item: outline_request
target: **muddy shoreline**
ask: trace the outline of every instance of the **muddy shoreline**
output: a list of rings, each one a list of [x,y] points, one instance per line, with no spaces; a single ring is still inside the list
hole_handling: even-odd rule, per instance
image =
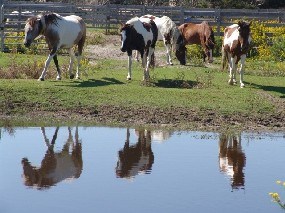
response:
[[[62,125],[77,125],[88,126],[92,125],[107,126],[130,127],[136,127],[140,126],[145,128],[156,129],[171,129],[178,130],[209,131],[221,132],[228,131],[260,131],[265,132],[272,131],[276,132],[285,131],[285,119],[284,112],[279,112],[272,114],[260,115],[262,114],[251,114],[249,115],[238,113],[231,115],[223,115],[211,110],[198,110],[186,108],[170,107],[165,109],[157,108],[148,108],[144,107],[140,108],[135,108],[112,106],[105,106],[107,105],[89,109],[84,108],[73,111],[60,110],[56,112],[43,111],[43,112],[35,110],[21,115],[10,115],[0,114],[1,126],[5,126],[9,125],[14,126],[32,126],[45,125],[49,126]]]

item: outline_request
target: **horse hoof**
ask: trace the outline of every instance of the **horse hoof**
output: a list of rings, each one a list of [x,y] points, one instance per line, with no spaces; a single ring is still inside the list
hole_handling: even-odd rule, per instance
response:
[[[57,77],[56,80],[61,80],[61,78],[59,77]]]
[[[38,81],[44,81],[44,78],[39,78]]]
[[[70,79],[74,79],[74,74],[71,74],[70,77]]]
[[[75,79],[78,80],[81,78],[77,76]]]
[[[131,79],[131,77],[127,77],[127,81],[130,81]]]
[[[231,80],[229,80],[228,83],[229,85],[233,85],[233,81]]]

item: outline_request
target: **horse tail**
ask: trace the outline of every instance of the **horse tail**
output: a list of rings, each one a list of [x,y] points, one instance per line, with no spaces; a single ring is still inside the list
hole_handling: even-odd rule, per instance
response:
[[[228,58],[227,59],[227,54],[225,50],[223,44],[222,46],[222,71],[224,71],[226,66],[227,66]]]
[[[82,55],[83,48],[85,43],[86,37],[86,25],[82,18],[78,17],[78,22],[79,20],[82,30],[82,36],[78,43],[78,54],[81,55]]]

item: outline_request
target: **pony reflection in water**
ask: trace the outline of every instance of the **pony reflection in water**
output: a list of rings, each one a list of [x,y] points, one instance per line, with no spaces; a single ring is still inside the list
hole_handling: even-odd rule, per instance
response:
[[[244,178],[244,171],[243,171],[246,164],[246,157],[242,149],[241,142],[241,138],[240,134],[238,135],[227,135],[223,134],[220,136],[219,153],[219,166],[221,171],[229,177],[230,176],[232,189],[237,189],[244,188],[245,181]]]
[[[118,160],[116,168],[116,177],[121,178],[131,179],[140,174],[150,174],[154,160],[154,156],[151,145],[154,142],[162,143],[172,136],[172,132],[160,130],[156,130],[152,131],[144,129],[134,130],[137,137],[137,142],[132,144],[130,142],[130,131],[131,130],[127,129],[127,134],[126,141],[123,148],[118,153]]]
[[[51,141],[47,138],[44,126],[41,129],[43,137],[47,147],[46,153],[39,167],[36,167],[31,164],[27,158],[23,158],[22,160],[24,184],[27,186],[35,187],[39,189],[49,188],[64,180],[71,180],[80,177],[82,170],[83,166],[82,155],[82,149],[81,142],[78,135],[78,127],[76,127],[74,140],[72,135],[72,131],[70,127],[68,127],[68,137],[61,151],[57,152],[54,151],[54,146],[58,135],[59,127],[57,127],[54,133],[53,137]]]
[[[144,130],[144,129],[136,131],[137,136],[138,134],[138,140],[136,144],[130,145],[130,132],[127,128],[127,138],[123,149],[119,151],[118,156],[118,160],[116,169],[116,173],[117,177],[122,178],[126,178],[130,179],[139,174],[146,174],[151,172],[152,166],[154,162],[154,155],[152,151],[151,144],[151,132],[148,130]]]

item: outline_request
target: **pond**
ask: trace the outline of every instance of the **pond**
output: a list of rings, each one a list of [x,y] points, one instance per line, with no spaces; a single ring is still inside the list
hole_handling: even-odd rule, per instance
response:
[[[285,181],[284,167],[285,163],[285,133],[253,133],[245,132],[230,134],[225,134],[209,132],[152,130],[125,128],[95,127],[17,127],[9,129],[1,127],[0,136],[0,193],[0,212],[6,213],[13,212],[85,212],[193,212],[197,213],[214,212],[266,212],[285,212],[282,208],[272,201],[269,192],[278,192],[281,197],[285,198],[285,187],[275,183],[279,180]]]

